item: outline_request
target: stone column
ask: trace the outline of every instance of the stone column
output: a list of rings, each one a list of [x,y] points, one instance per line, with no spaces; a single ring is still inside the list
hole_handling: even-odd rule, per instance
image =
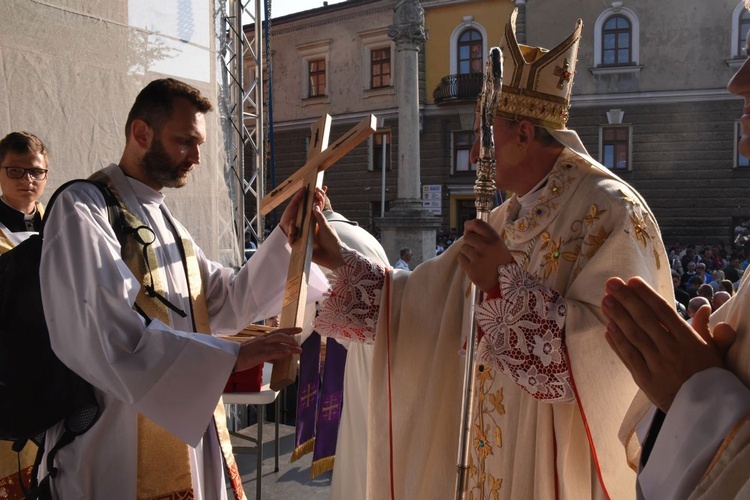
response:
[[[394,24],[389,26],[388,35],[395,41],[396,51],[395,72],[399,111],[398,154],[398,198],[391,206],[385,217],[378,219],[383,246],[392,264],[398,259],[400,248],[408,247],[412,249],[411,268],[435,255],[436,230],[440,225],[440,219],[423,208],[421,197],[420,168],[420,137],[418,55],[428,36],[424,26],[424,12],[418,0],[397,0],[394,10]]]

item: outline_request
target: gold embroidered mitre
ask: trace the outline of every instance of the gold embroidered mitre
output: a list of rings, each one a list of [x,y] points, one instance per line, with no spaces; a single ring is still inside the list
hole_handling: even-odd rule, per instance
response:
[[[497,117],[515,120],[527,119],[536,125],[555,130],[564,129],[569,116],[570,100],[582,27],[582,22],[579,18],[572,33],[556,47],[550,50],[539,47],[533,47],[519,44],[515,36],[516,10],[511,15],[500,44],[503,54],[503,77],[502,94],[496,112]]]

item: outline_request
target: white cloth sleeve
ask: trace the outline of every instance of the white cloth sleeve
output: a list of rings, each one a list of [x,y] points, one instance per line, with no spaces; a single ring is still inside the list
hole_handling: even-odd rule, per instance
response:
[[[723,440],[741,418],[750,412],[750,390],[731,372],[718,368],[712,368],[693,375],[680,389],[666,416],[647,463],[638,476],[639,490],[645,499],[683,499],[688,497],[702,478]]]
[[[277,226],[252,257],[242,267],[237,273],[205,258],[202,252],[198,251],[213,334],[233,335],[250,324],[277,315],[281,311],[291,250],[283,231]],[[308,286],[307,303],[312,304],[323,297],[328,288],[328,280],[317,265],[312,264]]]

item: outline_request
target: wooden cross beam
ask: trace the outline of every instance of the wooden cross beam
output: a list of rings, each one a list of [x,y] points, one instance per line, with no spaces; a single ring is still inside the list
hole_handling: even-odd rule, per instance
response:
[[[323,182],[323,172],[375,131],[376,120],[374,115],[369,115],[327,148],[331,119],[330,115],[325,115],[312,126],[312,135],[306,164],[290,176],[261,200],[260,209],[261,214],[266,215],[296,193],[300,187],[305,186],[305,196],[301,204],[297,219],[298,234],[292,249],[281,315],[279,322],[279,328],[302,327],[304,322],[304,310],[307,297],[307,286],[310,268],[314,230],[314,219],[312,215],[316,187],[321,187]],[[298,354],[288,358],[274,362],[270,387],[277,391],[294,382],[297,374]]]

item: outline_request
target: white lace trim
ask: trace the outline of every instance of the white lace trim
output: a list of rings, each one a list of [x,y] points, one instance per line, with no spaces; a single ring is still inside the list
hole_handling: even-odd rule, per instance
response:
[[[380,305],[381,295],[386,275],[384,267],[368,259],[363,255],[342,245],[341,248],[345,263],[333,272],[333,276],[330,282],[331,286],[326,299],[319,308],[318,315],[314,323],[314,328],[320,335],[335,338],[370,343],[374,342],[376,331],[376,323]]]
[[[477,309],[476,316],[479,326],[485,334],[478,347],[477,360],[488,364],[510,377],[524,390],[538,400],[558,403],[575,401],[565,353],[566,349],[564,340],[567,309],[565,300],[559,293],[542,285],[530,274],[515,264],[498,267],[501,298],[485,300]]]

